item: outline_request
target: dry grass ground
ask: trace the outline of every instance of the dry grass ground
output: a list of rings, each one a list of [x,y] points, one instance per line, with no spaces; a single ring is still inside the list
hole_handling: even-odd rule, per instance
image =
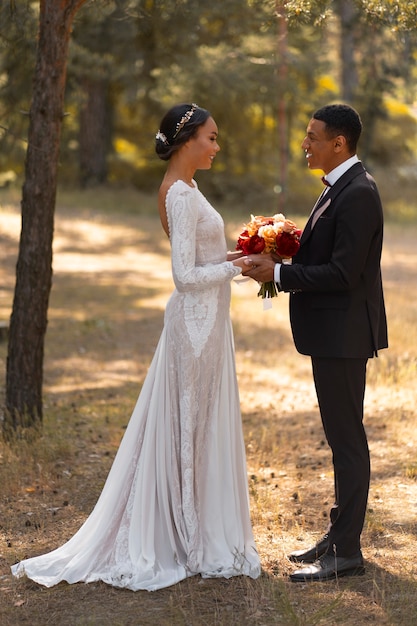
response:
[[[68,540],[90,512],[101,489],[147,369],[162,327],[164,306],[172,287],[168,246],[146,198],[99,194],[91,204],[87,193],[81,198],[60,201],[56,222],[53,289],[51,297],[45,364],[45,418],[43,437],[10,447],[0,444],[0,623],[5,626],[26,625],[110,626],[239,625],[409,625],[417,624],[417,416],[415,383],[417,363],[417,227],[387,225],[383,264],[391,346],[369,365],[366,420],[372,457],[373,478],[362,546],[368,569],[363,577],[313,585],[293,585],[287,579],[293,568],[285,554],[316,540],[325,529],[332,496],[332,469],[329,451],[323,439],[308,358],[296,354],[289,329],[287,295],[280,294],[269,311],[264,311],[252,281],[232,285],[232,308],[254,530],[263,566],[263,576],[256,581],[241,578],[204,581],[197,577],[157,593],[120,591],[102,584],[62,584],[48,590],[28,581],[11,579],[9,566],[24,557],[50,550]],[[17,205],[0,195],[0,320],[9,318],[20,224]],[[231,242],[246,216],[227,214],[226,221]],[[4,380],[6,342],[0,344],[0,380]],[[105,205],[121,207],[117,213]]]

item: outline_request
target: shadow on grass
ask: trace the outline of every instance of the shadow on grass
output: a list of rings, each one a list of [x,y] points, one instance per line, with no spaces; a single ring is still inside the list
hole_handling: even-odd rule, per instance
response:
[[[229,626],[254,625],[308,626],[342,624],[358,626],[364,623],[404,626],[414,624],[414,600],[417,590],[417,583],[398,575],[390,574],[368,561],[366,573],[363,577],[345,578],[325,583],[295,584],[289,582],[286,571],[276,574],[264,572],[259,579],[253,580],[242,577],[205,580],[196,575],[172,587],[152,593],[141,591],[135,592],[112,588],[102,583],[68,585],[63,583],[51,589],[45,589],[27,580],[14,582],[14,599],[19,598],[21,603],[17,608],[3,603],[0,613],[6,619],[5,624],[26,623],[37,626],[49,623],[60,623],[72,626],[90,625],[99,626],[152,626],[156,623],[163,626]]]

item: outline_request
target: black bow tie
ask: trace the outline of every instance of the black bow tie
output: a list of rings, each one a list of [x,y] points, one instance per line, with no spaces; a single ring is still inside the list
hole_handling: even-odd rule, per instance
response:
[[[322,183],[328,187],[332,187],[331,183],[323,176],[322,178],[321,176],[321,179]]]

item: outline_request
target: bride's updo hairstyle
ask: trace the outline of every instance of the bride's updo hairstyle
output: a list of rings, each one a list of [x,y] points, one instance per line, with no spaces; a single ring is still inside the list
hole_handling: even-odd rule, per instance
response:
[[[173,107],[167,112],[161,122],[160,127],[156,135],[156,139],[155,148],[156,152],[161,159],[166,161],[170,159],[173,153],[177,151],[181,146],[197,133],[198,128],[204,124],[210,116],[210,113],[206,110],[193,103],[194,104],[180,104]]]

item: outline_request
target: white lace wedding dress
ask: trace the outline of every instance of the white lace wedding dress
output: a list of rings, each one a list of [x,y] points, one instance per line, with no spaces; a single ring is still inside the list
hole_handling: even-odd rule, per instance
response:
[[[200,574],[204,577],[229,577],[243,574],[255,578],[260,575],[260,561],[255,547],[250,521],[246,466],[234,357],[234,346],[229,312],[230,300],[230,280],[241,271],[227,261],[223,221],[198,189],[177,180],[168,191],[166,202],[172,252],[172,270],[176,288],[166,308],[164,329],[135,408],[100,497],[94,509],[78,532],[65,544],[52,552],[22,561],[11,568],[15,577],[24,575],[48,587],[65,580],[70,583],[100,580],[117,587],[152,590],[169,586],[189,576]]]

